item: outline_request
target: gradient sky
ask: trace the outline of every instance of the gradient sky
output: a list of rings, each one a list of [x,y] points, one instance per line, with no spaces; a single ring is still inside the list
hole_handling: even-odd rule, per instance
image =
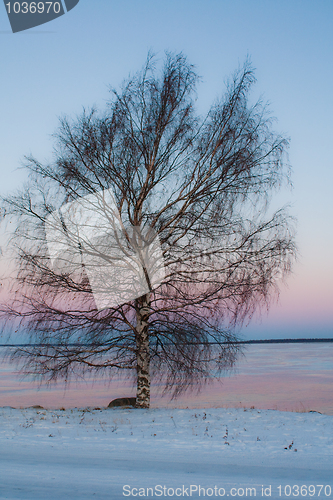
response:
[[[225,80],[249,54],[256,70],[257,84],[253,93],[254,101],[261,93],[271,104],[271,110],[278,120],[274,128],[292,138],[289,154],[293,172],[293,190],[284,188],[274,202],[274,207],[290,202],[292,214],[298,218],[299,260],[287,287],[281,287],[280,303],[272,307],[269,314],[240,330],[244,338],[294,337],[333,337],[333,235],[333,157],[332,153],[333,135],[333,2],[329,0],[261,0],[121,0],[80,0],[78,6],[59,19],[29,31],[12,34],[4,6],[0,6],[1,77],[0,152],[1,194],[11,192],[25,181],[25,172],[19,168],[24,155],[31,153],[42,161],[52,156],[52,134],[56,129],[59,116],[66,114],[72,116],[81,112],[83,106],[103,107],[108,97],[108,85],[117,87],[128,74],[141,68],[150,49],[162,58],[164,50],[183,51],[203,78],[198,90],[198,110],[206,112],[215,97],[223,93]]]

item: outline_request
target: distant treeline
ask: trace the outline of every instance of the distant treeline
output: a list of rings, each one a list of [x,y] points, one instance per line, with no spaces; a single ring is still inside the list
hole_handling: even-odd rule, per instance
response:
[[[250,340],[234,341],[229,341],[223,342],[220,344],[269,344],[292,343],[333,343],[333,338],[290,338],[288,339],[265,339],[261,340],[255,339]],[[87,344],[79,343],[57,344],[39,344],[0,344],[0,347],[15,348],[40,347],[66,347],[64,346],[73,347],[86,346],[107,345],[107,343],[103,344],[95,344],[91,343]],[[189,342],[186,344],[193,345],[208,345],[219,344],[221,343],[215,342],[197,343],[193,342]]]
[[[234,343],[245,344],[252,344],[281,343],[308,343],[329,342],[333,343],[333,338],[296,338],[292,339],[274,339],[254,340],[250,340],[238,341]]]

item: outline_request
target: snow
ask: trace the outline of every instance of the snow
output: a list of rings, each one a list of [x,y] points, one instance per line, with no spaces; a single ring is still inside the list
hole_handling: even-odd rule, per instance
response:
[[[7,407],[0,409],[0,498],[15,500],[115,499],[140,497],[173,498],[196,498],[206,496],[219,499],[221,495],[238,497],[254,495],[254,487],[258,497],[282,498],[289,485],[293,488],[291,497],[307,495],[295,494],[304,484],[302,492],[307,494],[309,485],[315,485],[315,498],[333,498],[333,417],[316,413],[297,413],[250,409],[156,409],[146,410],[117,408],[109,409],[90,409],[45,410],[40,408],[16,409]],[[280,497],[278,485],[283,493]]]

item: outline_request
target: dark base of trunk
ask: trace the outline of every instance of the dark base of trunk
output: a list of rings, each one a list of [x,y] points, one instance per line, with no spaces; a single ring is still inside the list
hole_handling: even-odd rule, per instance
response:
[[[115,407],[135,407],[136,405],[136,400],[135,396],[134,398],[130,397],[132,398],[118,398],[114,400],[113,400],[109,403],[108,408]]]

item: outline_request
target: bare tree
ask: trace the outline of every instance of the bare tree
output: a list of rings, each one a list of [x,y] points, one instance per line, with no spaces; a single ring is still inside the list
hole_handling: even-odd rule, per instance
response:
[[[261,306],[267,306],[277,289],[277,275],[286,276],[290,272],[295,250],[290,220],[284,209],[268,216],[269,197],[286,176],[284,162],[287,140],[272,131],[272,121],[263,102],[249,105],[248,94],[255,80],[253,70],[248,62],[229,81],[225,95],[213,104],[206,117],[202,118],[195,114],[194,99],[198,76],[182,54],[167,54],[162,69],[156,68],[154,57],[149,56],[143,69],[124,83],[120,92],[112,91],[112,98],[103,114],[92,110],[73,120],[62,119],[57,133],[54,162],[43,165],[33,158],[26,158],[31,177],[24,190],[4,201],[6,213],[16,217],[17,227],[12,239],[17,255],[18,274],[13,284],[13,295],[1,313],[8,320],[17,319],[35,345],[15,350],[13,357],[25,358],[25,368],[49,380],[93,370],[123,371],[137,374],[137,407],[149,407],[151,375],[159,379],[174,396],[194,385],[198,387],[216,371],[232,366],[237,354],[235,327],[251,316]],[[103,211],[103,220],[109,223],[102,238],[76,238],[68,223],[68,212],[82,199]],[[109,249],[114,246],[133,262],[146,281],[135,291],[141,295],[112,302],[116,283],[125,278]],[[61,265],[52,264],[46,238],[51,218],[58,235],[63,232],[77,250],[60,252]],[[147,269],[157,254],[159,270]],[[107,299],[99,308],[96,298],[99,292]],[[142,257],[144,251],[154,246],[155,250]],[[150,280],[158,272],[160,278],[154,283]],[[99,284],[91,284],[97,272]],[[108,284],[103,288],[103,273]],[[117,255],[118,264],[125,261]],[[87,266],[84,255],[90,259]]]

